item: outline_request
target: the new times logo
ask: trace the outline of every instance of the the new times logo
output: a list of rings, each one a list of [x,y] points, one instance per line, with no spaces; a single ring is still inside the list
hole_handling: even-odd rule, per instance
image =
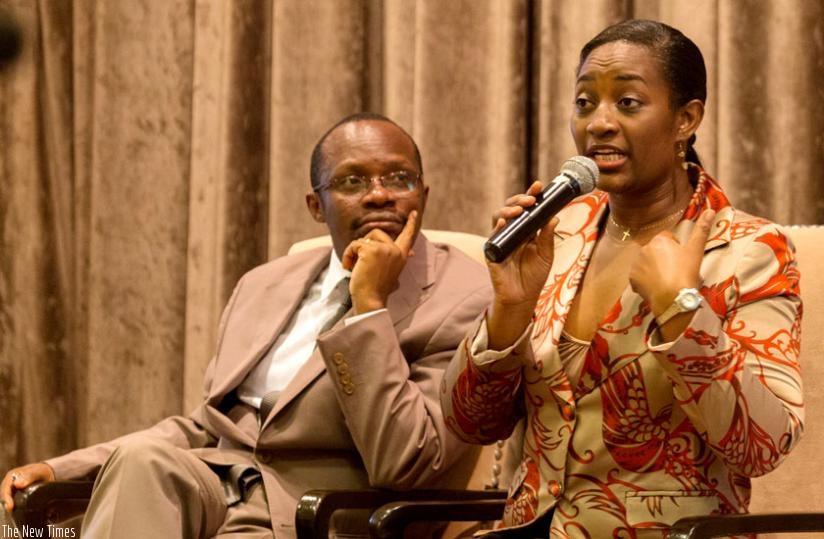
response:
[[[29,526],[25,525],[19,528],[4,524],[2,526],[2,538],[73,538],[77,536],[73,528],[67,528],[56,526],[49,524],[46,528]]]

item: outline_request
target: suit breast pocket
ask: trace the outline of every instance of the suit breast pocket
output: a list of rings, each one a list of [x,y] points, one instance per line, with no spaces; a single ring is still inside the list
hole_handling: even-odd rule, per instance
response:
[[[720,502],[714,491],[659,491],[627,492],[625,500],[627,523],[636,528],[657,528],[669,527],[681,518],[707,515],[719,512]]]

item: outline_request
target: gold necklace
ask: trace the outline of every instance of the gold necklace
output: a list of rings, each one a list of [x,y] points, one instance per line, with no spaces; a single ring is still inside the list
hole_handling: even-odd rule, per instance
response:
[[[634,230],[629,227],[625,227],[619,224],[615,221],[611,212],[609,215],[609,222],[619,230],[621,234],[620,241],[624,242],[631,238],[635,234],[660,226],[674,220],[674,218],[679,217],[685,212],[685,207],[657,221]]]

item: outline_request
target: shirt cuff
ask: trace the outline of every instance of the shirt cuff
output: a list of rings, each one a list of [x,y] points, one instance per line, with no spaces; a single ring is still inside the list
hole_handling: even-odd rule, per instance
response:
[[[350,325],[359,321],[370,317],[387,311],[386,307],[376,310],[367,312],[344,319],[344,326],[347,327]]]
[[[483,317],[476,334],[470,345],[471,360],[477,366],[485,366],[496,362],[504,358],[512,356],[514,351],[523,347],[526,340],[531,333],[533,324],[529,324],[519,338],[510,346],[502,350],[488,350],[488,328],[486,318]]]
[[[705,306],[701,305],[697,310],[693,312],[693,316],[688,326],[674,340],[666,342],[662,342],[663,340],[660,331],[660,327],[655,319],[651,322],[647,344],[648,349],[653,352],[667,352],[677,343],[681,341],[682,337],[688,328],[692,327],[697,314]]]

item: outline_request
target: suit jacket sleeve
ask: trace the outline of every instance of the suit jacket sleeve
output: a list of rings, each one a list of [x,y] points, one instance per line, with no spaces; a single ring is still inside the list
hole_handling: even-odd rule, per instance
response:
[[[215,439],[208,432],[190,418],[182,416],[173,416],[164,419],[150,428],[125,435],[112,440],[87,447],[45,461],[54,471],[56,480],[78,479],[94,476],[113,451],[121,444],[131,439],[149,436],[164,440],[176,446],[185,448],[200,447],[215,444]]]
[[[463,297],[449,297],[451,287],[445,282],[412,316],[416,322],[393,321],[387,311],[330,331],[319,339],[318,345],[335,386],[336,394],[354,442],[363,460],[372,485],[400,489],[431,486],[454,465],[478,450],[460,442],[446,427],[439,403],[439,394],[444,370],[459,343],[490,299],[490,290],[483,268],[476,264],[473,275],[465,276],[469,282],[481,283],[467,293],[465,286],[461,286]],[[405,335],[405,330],[426,335],[423,343],[405,351],[403,343],[420,341],[415,336]]]
[[[130,439],[148,436],[164,440],[178,447],[189,448],[212,446],[216,444],[218,438],[208,431],[198,419],[204,405],[189,417],[177,415],[165,418],[151,427],[121,436],[111,440],[75,450],[64,455],[52,458],[45,461],[54,471],[56,480],[78,479],[95,476],[103,464],[117,447]],[[240,287],[238,284],[222,315],[219,334],[222,334],[222,330]],[[212,381],[215,360],[213,358],[206,371],[205,384],[207,393]]]
[[[799,274],[792,247],[787,237],[773,225],[768,225],[734,248],[741,253],[733,256],[737,261],[734,271],[725,279],[706,279],[701,291],[706,300],[695,314],[689,327],[672,343],[658,343],[654,322],[648,332],[648,345],[672,380],[675,397],[692,421],[702,432],[708,443],[733,471],[749,477],[761,475],[774,469],[800,439],[803,428],[803,398],[798,358],[800,347],[801,300],[799,294]]]
[[[482,318],[478,320],[473,330],[460,345],[446,370],[441,402],[450,430],[463,440],[473,443],[488,444],[508,438],[523,415],[522,369],[526,365],[534,364],[533,353],[529,339],[533,325],[529,325],[519,339],[508,348],[498,351],[488,349],[486,321]]]

